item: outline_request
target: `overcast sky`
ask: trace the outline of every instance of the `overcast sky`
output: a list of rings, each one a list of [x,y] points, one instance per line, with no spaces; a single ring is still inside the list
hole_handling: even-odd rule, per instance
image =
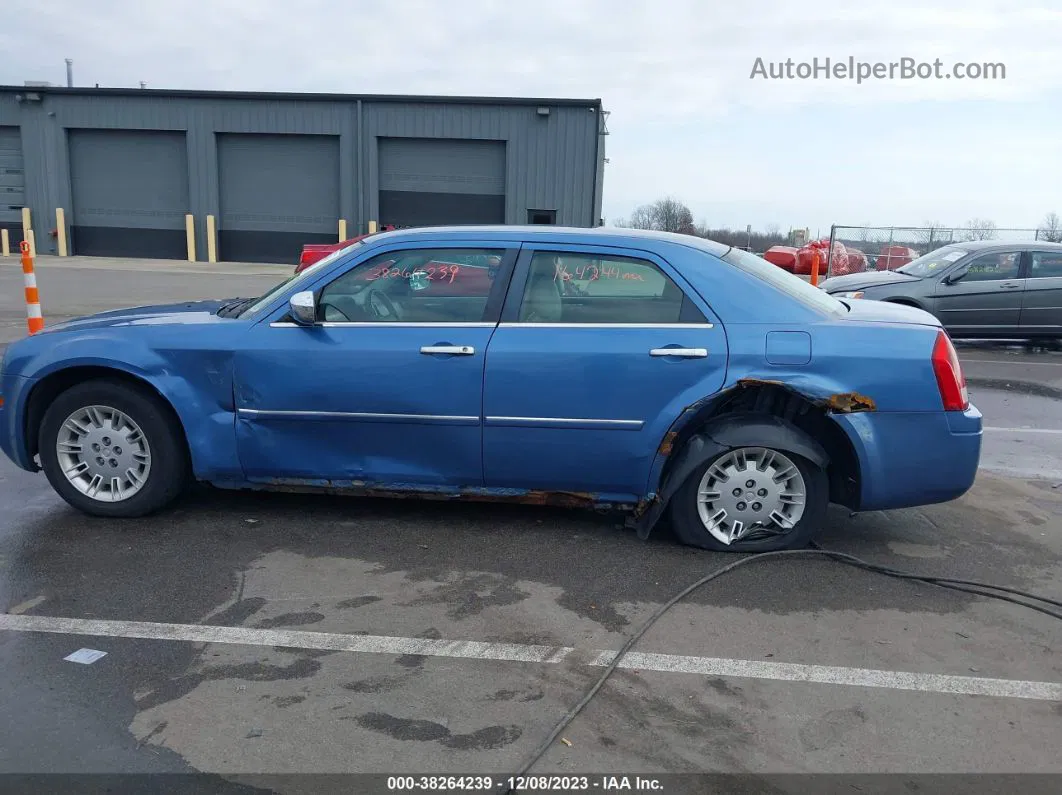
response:
[[[27,78],[65,83],[64,57],[74,58],[75,84],[163,88],[574,97],[601,98],[610,114],[603,212],[609,220],[625,216],[637,205],[670,193],[689,204],[696,219],[714,226],[808,226],[828,232],[830,223],[917,224],[929,220],[958,225],[977,215],[1014,228],[1036,226],[1048,211],[1062,212],[1062,6],[1060,0],[994,2],[935,0],[790,1],[626,0],[372,0],[3,0],[0,33],[0,84],[21,84]],[[769,62],[849,59],[859,61],[942,60],[947,73],[955,61],[1005,63],[1006,80],[775,80],[749,79],[757,58]]]

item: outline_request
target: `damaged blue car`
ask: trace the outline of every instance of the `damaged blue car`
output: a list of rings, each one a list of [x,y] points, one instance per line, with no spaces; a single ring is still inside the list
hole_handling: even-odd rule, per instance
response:
[[[305,269],[260,297],[118,310],[62,323],[8,346],[0,374],[0,447],[23,470],[42,471],[66,502],[97,517],[135,517],[164,508],[192,479],[223,487],[473,499],[623,509],[643,537],[666,515],[682,542],[709,549],[749,552],[804,547],[821,526],[830,501],[860,512],[950,501],[970,489],[979,464],[982,429],[951,341],[934,316],[912,307],[833,297],[749,253],[696,237],[628,230],[506,226],[421,228],[370,235]]]

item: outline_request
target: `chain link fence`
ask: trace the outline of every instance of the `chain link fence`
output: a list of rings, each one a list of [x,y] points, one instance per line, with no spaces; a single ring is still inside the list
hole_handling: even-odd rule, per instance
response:
[[[954,228],[928,227],[878,227],[833,225],[831,229],[830,244],[827,254],[826,270],[828,277],[870,270],[894,270],[919,257],[943,246],[980,240],[1018,241],[1027,242],[1050,239],[1056,236],[1041,229]]]

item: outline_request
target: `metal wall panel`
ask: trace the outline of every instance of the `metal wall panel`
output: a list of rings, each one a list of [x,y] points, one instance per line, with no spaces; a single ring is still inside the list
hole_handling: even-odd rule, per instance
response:
[[[21,225],[21,211],[25,203],[25,178],[20,130],[17,126],[0,127],[0,228],[13,228]]]
[[[303,244],[313,242],[335,242],[340,214],[340,149],[338,136],[245,134],[226,133],[217,135],[220,215],[219,234],[219,254],[222,259],[237,261],[296,262]]]
[[[505,142],[504,222],[526,223],[528,210],[554,211],[558,225],[588,226],[597,222],[602,194],[604,138],[599,136],[600,104],[595,101],[537,100],[470,98],[252,94],[248,93],[42,88],[39,101],[17,100],[27,92],[23,87],[0,86],[0,126],[21,128],[25,201],[32,208],[39,252],[54,251],[54,239],[42,231],[55,226],[55,207],[66,207],[68,224],[73,217],[68,132],[83,129],[178,132],[185,134],[188,208],[195,218],[199,259],[206,259],[206,215],[221,216],[218,137],[231,134],[330,136],[338,141],[338,201],[329,235],[335,240],[335,219],[346,218],[350,235],[365,231],[370,221],[380,221],[379,138],[452,139]],[[332,181],[322,188],[330,197],[335,195]],[[135,169],[139,166],[130,160],[120,168]]]
[[[72,241],[75,254],[182,258],[186,253],[184,227],[189,205],[187,149],[184,133],[163,131],[77,129],[68,131],[72,200]]]

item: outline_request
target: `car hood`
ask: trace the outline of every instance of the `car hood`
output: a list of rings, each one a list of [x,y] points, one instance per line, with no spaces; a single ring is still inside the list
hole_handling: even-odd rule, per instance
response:
[[[853,291],[873,287],[903,282],[911,282],[918,281],[918,278],[894,271],[869,271],[859,273],[837,276],[826,279],[821,284],[821,288],[831,293],[841,291]]]
[[[844,319],[853,321],[910,324],[924,325],[938,327],[942,324],[935,316],[921,309],[910,306],[888,302],[863,299],[844,299],[843,303],[850,308]]]
[[[182,325],[218,322],[217,311],[225,302],[220,300],[199,301],[118,309],[78,318],[52,325],[46,325],[41,334],[62,331],[81,331],[122,326],[154,325]]]

